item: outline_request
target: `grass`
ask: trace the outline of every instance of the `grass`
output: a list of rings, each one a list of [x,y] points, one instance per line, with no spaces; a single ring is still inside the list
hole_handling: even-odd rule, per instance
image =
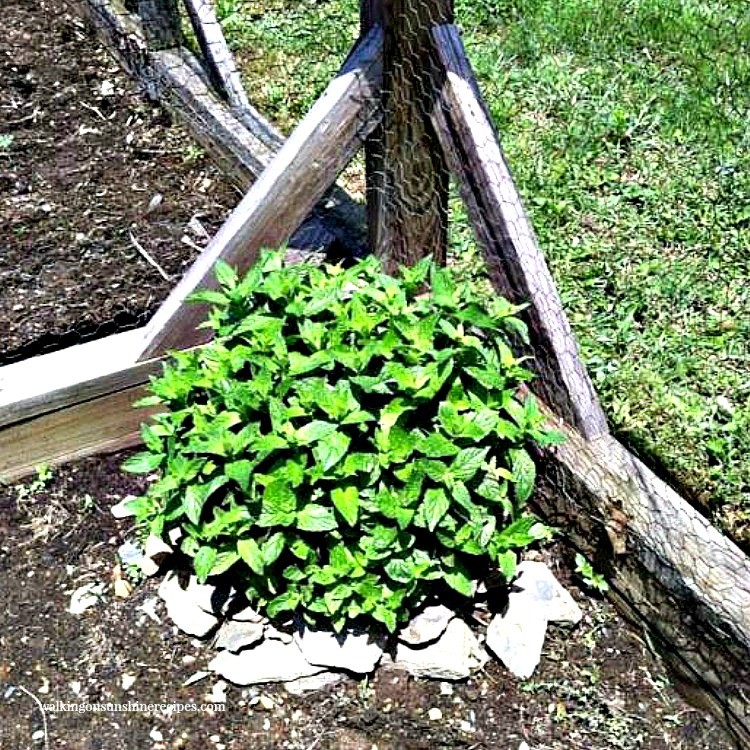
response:
[[[750,19],[741,0],[457,0],[458,22],[506,152],[614,431],[684,493],[704,506],[722,528],[746,545],[750,545],[750,190]],[[334,73],[357,33],[357,0],[224,0],[220,10],[254,102],[287,132],[303,114]],[[458,206],[454,212],[453,251],[475,259],[466,219]]]

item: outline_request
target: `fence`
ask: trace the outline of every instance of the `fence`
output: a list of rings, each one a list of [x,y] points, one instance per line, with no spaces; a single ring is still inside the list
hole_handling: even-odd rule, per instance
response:
[[[195,328],[205,311],[183,303],[195,288],[213,285],[212,266],[219,257],[244,270],[262,248],[290,242],[291,251],[306,260],[313,254],[378,252],[390,269],[430,254],[442,261],[448,252],[450,179],[454,178],[497,292],[524,304],[538,378],[535,385],[550,418],[567,433],[567,444],[539,453],[543,488],[536,503],[549,520],[567,529],[574,543],[608,573],[618,607],[645,628],[683,679],[695,686],[738,736],[750,740],[750,563],[743,553],[611,436],[555,286],[523,206],[456,26],[451,1],[365,0],[361,3],[361,33],[346,61],[287,140],[251,105],[209,0],[185,0],[185,17],[178,12],[177,0],[135,0],[122,7],[117,0],[78,0],[77,4],[130,73],[156,98],[186,121],[199,142],[215,155],[228,177],[247,190],[246,196],[146,327],[0,369],[5,388],[0,397],[0,475],[8,479],[23,474],[42,461],[56,461],[136,443],[142,416],[129,408],[169,350],[198,345],[205,340]],[[362,147],[365,152],[366,208],[334,182]]]

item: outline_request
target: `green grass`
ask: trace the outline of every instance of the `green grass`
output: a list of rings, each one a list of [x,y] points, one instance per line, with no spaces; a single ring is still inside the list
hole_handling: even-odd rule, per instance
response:
[[[685,493],[704,505],[727,532],[750,544],[750,187],[750,18],[741,0],[457,0],[458,22],[509,159],[609,419],[617,434],[654,464]],[[288,131],[309,107],[335,71],[357,33],[357,0],[223,1],[226,30],[240,59],[252,100]],[[454,214],[453,251],[471,253],[471,237],[461,210]]]

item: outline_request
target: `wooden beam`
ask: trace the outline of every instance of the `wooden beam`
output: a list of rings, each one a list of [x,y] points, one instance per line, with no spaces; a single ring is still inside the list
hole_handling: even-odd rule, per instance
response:
[[[188,14],[205,62],[212,80],[218,91],[227,98],[231,107],[241,111],[247,110],[250,105],[237,68],[234,57],[227,43],[220,24],[214,10],[211,0],[184,0]]]
[[[153,99],[158,100],[175,116],[185,122],[196,139],[216,161],[223,172],[243,193],[265,168],[284,140],[283,136],[259,113],[251,107],[241,112],[234,112],[214,94],[198,60],[185,48],[154,51],[148,48],[141,25],[136,17],[128,13],[121,0],[69,0],[77,12],[89,21],[99,36],[122,65]],[[365,217],[364,210],[340,188],[334,187],[317,206],[297,237],[293,237],[290,243],[302,249],[319,249],[335,243],[357,254],[366,247]]]
[[[145,387],[136,386],[42,415],[0,430],[0,481],[10,482],[32,473],[41,464],[57,465],[68,461],[103,452],[114,452],[140,443],[140,427],[156,409],[133,409],[133,402],[145,394]]]
[[[206,316],[206,306],[185,304],[187,296],[199,288],[215,288],[214,265],[219,258],[243,271],[249,267],[261,249],[278,247],[284,243],[358,149],[377,121],[375,92],[380,88],[382,36],[377,27],[357,46],[340,73],[332,82],[251,189],[156,314],[147,329],[141,358],[148,359],[195,341],[195,328]],[[211,334],[204,330],[199,334],[207,340]]]
[[[137,358],[143,339],[143,328],[110,336],[105,338],[14,363],[0,368],[0,427],[18,423],[49,412],[55,411],[136,385],[146,383],[151,375],[161,371],[162,361],[158,359],[138,363]]]
[[[429,119],[432,103],[431,39],[430,32],[433,25],[452,21],[452,0],[416,3],[411,0],[368,0],[362,11],[363,21],[371,23],[375,19],[382,19],[384,34],[382,106],[383,124],[367,145],[368,191],[368,220],[371,249],[383,259],[386,270],[395,271],[400,265],[411,265],[430,254],[441,264],[446,260],[449,175],[443,155]]]
[[[691,701],[713,711],[741,740],[741,747],[750,747],[750,560],[737,546],[613,438],[607,435],[589,442],[572,429],[563,427],[568,441],[564,445],[539,453],[541,488],[534,501],[547,521],[564,529],[567,537],[611,580],[611,598],[620,611],[642,627],[673,669],[677,684]]]
[[[484,252],[493,281],[502,293],[517,303],[530,303],[523,315],[528,323],[535,353],[533,365],[540,377],[536,384],[545,399],[558,413],[587,437],[592,438],[607,434],[608,430],[605,416],[578,352],[578,347],[551,276],[498,141],[497,133],[484,104],[457,28],[451,24],[435,28],[432,33],[438,58],[442,66],[434,83],[442,88],[441,99],[433,109],[432,118],[452,171],[456,176],[479,242]]]
[[[182,44],[182,35],[179,8],[176,0],[138,0],[138,11],[148,45],[153,50],[176,48]]]

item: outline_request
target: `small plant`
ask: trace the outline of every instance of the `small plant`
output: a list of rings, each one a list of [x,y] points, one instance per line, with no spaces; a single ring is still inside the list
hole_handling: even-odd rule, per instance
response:
[[[24,500],[32,498],[38,493],[44,490],[52,480],[53,476],[53,472],[50,466],[43,464],[36,468],[36,473],[35,477],[32,481],[25,485],[20,484],[15,486],[16,493],[19,500]]]
[[[465,598],[474,595],[476,582],[491,572],[514,576],[517,549],[549,536],[551,532],[524,509],[535,483],[535,466],[526,447],[553,441],[533,398],[520,399],[518,389],[531,376],[509,347],[509,336],[526,333],[514,306],[500,298],[484,308],[468,284],[455,284],[451,273],[426,261],[394,278],[382,273],[378,259],[368,259],[350,267],[284,266],[281,253],[266,253],[242,281],[225,263],[216,268],[221,291],[200,291],[193,300],[214,305],[206,325],[216,333],[213,342],[200,349],[176,354],[143,403],[169,409],[142,429],[147,451],[131,458],[123,468],[135,472],[159,472],[159,477],[134,504],[140,523],[160,537],[179,525],[185,534],[181,547],[201,580],[229,571],[242,576],[248,600],[274,617],[297,610],[311,623],[324,620],[339,630],[351,619],[377,620],[392,631],[438,586],[446,585]]]
[[[609,590],[609,586],[603,575],[596,572],[590,562],[580,553],[576,553],[575,560],[575,572],[579,574],[584,583],[591,589],[605,594]]]
[[[14,139],[14,135],[10,134],[0,134],[0,151],[9,150],[13,143]]]

